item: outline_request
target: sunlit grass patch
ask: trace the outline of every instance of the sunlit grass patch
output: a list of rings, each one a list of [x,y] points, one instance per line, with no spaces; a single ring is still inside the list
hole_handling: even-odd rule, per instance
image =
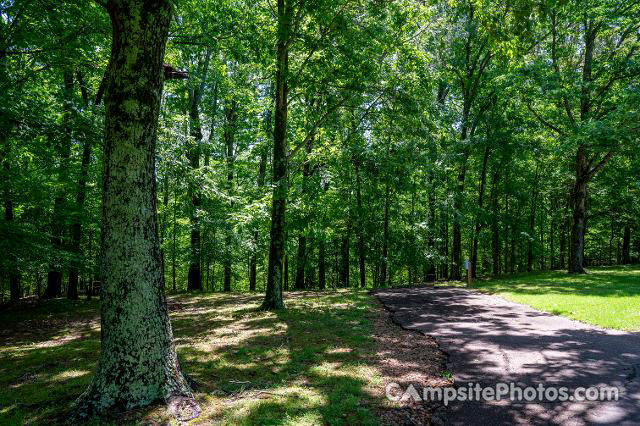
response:
[[[495,293],[509,300],[525,304],[546,312],[571,318],[586,323],[602,327],[630,331],[640,331],[640,266],[636,266],[596,268],[590,269],[587,275],[571,275],[561,271],[531,274],[525,274],[497,279],[476,281],[473,286],[480,290]]]
[[[365,291],[346,290],[326,293],[304,292],[286,294],[287,311],[263,312],[258,310],[262,296],[243,294],[180,295],[168,298],[177,349],[182,367],[197,384],[196,397],[202,407],[202,415],[192,424],[292,424],[377,424],[375,408],[380,401],[381,377],[371,362],[374,346],[371,313],[375,309],[373,300]],[[0,424],[35,424],[63,422],[68,408],[90,382],[99,354],[98,302],[53,300],[19,315],[4,314],[0,318],[4,327],[0,349]],[[148,422],[163,423],[172,421],[164,407],[152,407],[101,421],[115,424]],[[63,319],[52,318],[52,311]]]

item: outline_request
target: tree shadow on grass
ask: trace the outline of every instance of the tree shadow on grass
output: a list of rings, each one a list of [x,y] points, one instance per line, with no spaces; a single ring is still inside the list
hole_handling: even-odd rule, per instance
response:
[[[259,424],[376,424],[375,410],[370,408],[379,396],[370,390],[375,384],[376,373],[369,365],[373,349],[369,316],[372,302],[364,292],[306,293],[287,294],[287,310],[273,313],[257,311],[262,295],[193,295],[170,297],[169,302],[176,345],[182,368],[197,382],[196,396],[204,411],[197,423]],[[63,322],[55,322],[36,335],[28,331],[32,320],[45,321],[49,314],[45,306],[40,314],[23,316],[17,321],[5,323],[11,338],[3,340],[0,357],[0,424],[64,423],[71,404],[90,382],[99,354],[99,337],[97,303],[88,308],[78,307],[65,315]],[[98,422],[121,424],[145,422],[164,422],[170,418],[163,406],[155,406],[119,415],[107,416]]]
[[[319,294],[307,292],[288,297],[288,310],[273,313],[250,311],[240,308],[241,314],[224,329],[220,329],[198,344],[177,349],[183,364],[199,385],[199,397],[215,395],[219,404],[204,404],[203,417],[211,421],[227,421],[236,424],[376,424],[375,412],[367,407],[373,404],[373,393],[367,391],[371,384],[372,369],[368,366],[373,348],[367,316],[371,302],[364,293]],[[184,321],[216,321],[199,315]],[[214,305],[210,317],[218,317]],[[181,335],[181,329],[176,328],[176,334]]]
[[[568,274],[562,271],[543,272],[532,274],[523,274],[486,280],[479,280],[474,283],[474,288],[493,293],[507,292],[525,295],[537,295],[556,294],[607,297],[627,297],[640,296],[640,265],[626,266],[595,268],[591,270],[589,274],[583,275]]]

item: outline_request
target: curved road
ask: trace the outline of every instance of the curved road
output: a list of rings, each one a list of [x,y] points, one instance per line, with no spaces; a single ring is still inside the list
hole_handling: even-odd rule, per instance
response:
[[[387,289],[376,292],[378,298],[392,314],[394,321],[407,329],[418,331],[434,337],[448,357],[449,368],[454,375],[456,388],[467,387],[470,382],[493,387],[498,383],[515,383],[525,386],[566,387],[572,391],[578,388],[613,386],[620,388],[619,401],[585,402],[568,401],[562,402],[543,400],[532,403],[507,401],[450,403],[446,416],[446,425],[535,425],[540,424],[579,425],[601,424],[640,425],[640,334],[601,329],[564,318],[540,312],[523,305],[507,301],[498,297],[461,288],[444,287],[422,288]]]

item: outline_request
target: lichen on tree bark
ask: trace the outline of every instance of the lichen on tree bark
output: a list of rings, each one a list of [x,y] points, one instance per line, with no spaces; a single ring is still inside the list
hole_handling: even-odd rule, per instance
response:
[[[107,5],[113,28],[112,51],[108,71],[105,132],[102,223],[101,354],[95,378],[76,404],[77,416],[84,417],[110,410],[128,410],[175,397],[192,398],[191,390],[179,367],[166,303],[157,225],[156,206],[155,150],[158,116],[163,82],[162,63],[172,11],[171,1],[128,1],[110,0]]]

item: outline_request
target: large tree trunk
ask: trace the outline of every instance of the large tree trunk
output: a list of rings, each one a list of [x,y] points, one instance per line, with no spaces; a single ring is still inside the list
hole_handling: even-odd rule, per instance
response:
[[[60,189],[54,200],[53,217],[51,228],[51,239],[54,255],[54,261],[49,266],[47,286],[43,295],[44,298],[53,298],[61,296],[62,292],[62,263],[60,253],[63,249],[64,244],[63,237],[63,212],[65,203],[64,192]],[[64,86],[63,121],[63,133],[61,142],[57,144],[60,161],[58,168],[58,183],[64,186],[68,181],[68,176],[69,164],[72,140],[71,125],[73,110],[72,100],[73,90],[73,73],[68,67],[63,72]]]
[[[172,11],[171,1],[138,1],[109,0],[107,6],[111,19],[113,31],[112,51],[109,65],[105,104],[106,110],[104,157],[102,225],[101,352],[96,374],[91,384],[77,403],[78,416],[82,417],[111,410],[129,410],[163,400],[172,402],[186,398],[197,411],[189,385],[181,372],[175,350],[164,290],[164,280],[161,265],[156,206],[155,150],[158,118],[163,81],[163,59]]]
[[[573,219],[571,231],[570,257],[569,266],[569,273],[574,273],[578,274],[585,273],[584,266],[584,244],[586,215],[587,181],[586,171],[588,167],[587,160],[584,147],[580,146],[578,149],[576,159],[576,179],[571,196],[573,211]]]
[[[277,4],[278,12],[278,33],[276,67],[275,121],[274,126],[273,169],[273,184],[274,184],[271,221],[269,262],[267,274],[267,285],[265,297],[262,308],[268,310],[284,308],[282,289],[284,276],[285,214],[288,191],[287,172],[287,146],[286,133],[287,125],[288,87],[287,83],[288,75],[288,43],[290,35],[292,14],[291,5],[285,4],[285,0],[278,0]]]

